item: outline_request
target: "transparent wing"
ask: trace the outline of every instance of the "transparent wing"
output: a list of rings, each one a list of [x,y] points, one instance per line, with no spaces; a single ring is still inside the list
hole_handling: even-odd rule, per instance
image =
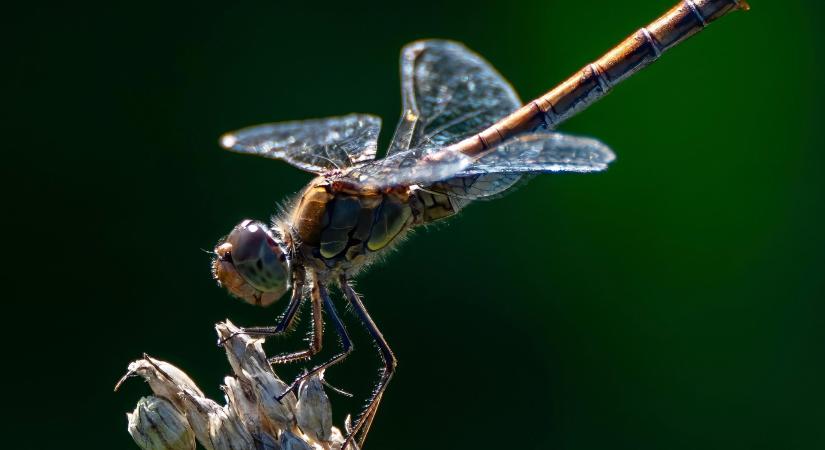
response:
[[[444,193],[454,197],[470,200],[487,199],[497,198],[505,193],[513,191],[515,186],[523,184],[530,176],[519,173],[492,173],[490,174],[480,174],[451,178],[435,184],[426,188],[429,190]]]
[[[595,139],[568,135],[555,132],[537,132],[520,136],[505,142],[477,158],[472,158],[460,153],[445,149],[420,157],[415,149],[395,154],[386,158],[356,165],[341,177],[354,184],[381,188],[394,186],[416,184],[463,198],[478,198],[496,194],[514,185],[522,174],[532,174],[550,172],[587,172],[604,170],[615,157],[613,153],[606,145]]]
[[[335,169],[342,169],[357,163],[374,159],[377,148],[377,141],[381,125],[380,118],[365,114],[350,114],[345,116],[265,124],[249,127],[225,134],[220,139],[221,146],[234,152],[253,154],[269,158],[283,160],[303,170],[320,173]]]
[[[475,199],[498,195],[517,184],[521,175],[554,172],[591,172],[605,170],[610,162],[615,159],[614,153],[603,143],[595,139],[552,132],[538,132],[520,136],[503,143],[481,157],[449,179],[437,183],[427,188],[461,198]]]
[[[615,158],[614,153],[604,144],[596,139],[555,132],[537,132],[519,136],[503,143],[479,158],[470,166],[455,175],[460,176],[511,173],[583,172],[603,171]]]
[[[481,131],[521,106],[521,102],[512,87],[489,63],[460,43],[440,40],[426,40],[411,43],[403,49],[400,62],[402,90],[402,115],[389,148],[387,156],[417,148],[420,155],[424,155]]]
[[[447,150],[441,150],[422,156],[418,148],[402,152],[399,152],[385,158],[364,163],[355,166],[343,175],[339,179],[358,186],[367,186],[378,188],[407,185],[426,185],[449,178],[471,165],[474,159],[459,152]]]

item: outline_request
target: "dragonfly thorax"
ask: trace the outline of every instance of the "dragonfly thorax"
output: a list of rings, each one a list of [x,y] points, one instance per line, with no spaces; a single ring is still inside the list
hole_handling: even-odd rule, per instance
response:
[[[312,267],[316,273],[337,273],[354,274],[372,260],[374,256],[392,246],[415,222],[415,215],[410,201],[411,195],[409,188],[386,190],[354,189],[337,185],[328,178],[321,177],[305,189],[287,220],[294,239],[296,257],[300,259],[302,264]]]

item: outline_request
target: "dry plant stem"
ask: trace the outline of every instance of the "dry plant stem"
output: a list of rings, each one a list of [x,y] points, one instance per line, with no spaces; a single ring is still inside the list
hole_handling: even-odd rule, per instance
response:
[[[186,373],[174,366],[146,355],[130,364],[127,373],[116,385],[115,390],[129,377],[140,376],[146,380],[154,395],[141,399],[133,413],[128,414],[128,430],[139,447],[146,450],[194,450],[197,442],[206,450],[341,450],[345,439],[340,430],[332,425],[332,414],[330,401],[323,387],[323,371],[306,379],[297,388],[297,396],[288,390],[288,386],[274,373],[262,348],[263,339],[256,339],[244,334],[239,334],[240,329],[227,321],[216,326],[219,338],[223,342],[233,375],[224,378],[225,405],[220,404],[206,397]],[[357,449],[352,443],[346,449]]]

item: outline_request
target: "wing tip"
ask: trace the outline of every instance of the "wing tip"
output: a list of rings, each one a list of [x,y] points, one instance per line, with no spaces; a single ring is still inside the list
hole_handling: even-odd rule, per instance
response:
[[[234,147],[238,140],[237,136],[232,133],[224,133],[219,139],[219,145],[225,149],[230,150]]]
[[[403,59],[412,59],[426,49],[436,47],[449,47],[469,50],[464,43],[455,40],[442,38],[422,38],[410,42],[403,46],[401,53]]]
[[[615,161],[616,159],[616,154],[609,147],[605,146],[604,153],[603,161],[606,165],[611,163]]]

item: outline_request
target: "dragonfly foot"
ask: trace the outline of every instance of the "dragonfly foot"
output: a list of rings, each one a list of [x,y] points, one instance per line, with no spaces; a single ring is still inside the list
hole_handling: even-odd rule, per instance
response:
[[[239,335],[244,334],[246,333],[242,327],[240,330],[234,331],[227,336],[227,337],[219,339],[217,345],[220,347],[224,347],[225,343],[227,342]]]

